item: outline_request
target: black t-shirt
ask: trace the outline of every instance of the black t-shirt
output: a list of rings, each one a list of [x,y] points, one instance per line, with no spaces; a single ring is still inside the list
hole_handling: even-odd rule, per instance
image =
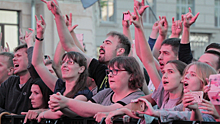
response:
[[[110,88],[109,87],[108,77],[105,71],[107,69],[108,69],[106,65],[105,64],[101,64],[98,60],[94,59],[91,60],[93,61],[91,61],[88,69],[89,71],[89,76],[94,79],[97,86],[97,92],[98,92],[106,88]]]
[[[62,81],[62,79],[58,79],[55,86],[54,93],[61,92],[59,93],[63,94],[66,88],[65,87],[65,82]],[[77,92],[74,96],[73,98],[74,98],[79,95],[83,95],[88,99],[86,100],[90,100],[91,99],[93,95],[91,91],[86,87],[84,88],[86,89]]]

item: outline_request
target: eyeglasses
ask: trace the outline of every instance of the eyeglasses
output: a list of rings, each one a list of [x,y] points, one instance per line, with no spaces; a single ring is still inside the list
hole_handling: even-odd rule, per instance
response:
[[[126,70],[120,70],[116,69],[110,70],[111,69],[106,69],[106,74],[109,75],[111,71],[112,75],[116,76],[118,73],[118,71],[128,71]]]
[[[66,60],[68,61],[61,61],[61,65],[65,63],[69,64],[67,65],[71,65],[75,64],[75,61],[71,60]]]

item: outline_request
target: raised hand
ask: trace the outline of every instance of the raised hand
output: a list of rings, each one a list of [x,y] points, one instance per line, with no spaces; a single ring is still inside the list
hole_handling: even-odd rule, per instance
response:
[[[199,12],[194,16],[192,15],[192,11],[190,7],[189,8],[189,12],[187,14],[183,15],[182,16],[183,23],[184,27],[188,28],[195,22],[198,17],[200,13]]]
[[[40,0],[43,2],[47,4],[48,9],[52,12],[54,16],[59,15],[61,15],[61,13],[57,0],[45,1],[47,0]]]
[[[28,48],[34,45],[34,36],[35,32],[34,29],[29,28],[30,31],[33,31],[29,33],[26,31],[25,36],[25,41],[28,47]]]
[[[131,15],[131,14],[128,10],[129,15],[130,13],[130,23],[133,23],[134,24],[136,28],[141,28],[142,26],[141,21],[141,17],[139,13],[138,12],[136,7],[134,7],[134,15]]]
[[[19,35],[19,40],[21,44],[25,44],[26,43],[25,40],[25,34],[24,36],[21,30],[21,28],[19,29],[20,37]]]
[[[40,16],[41,20],[38,20],[37,16],[35,14],[36,24],[37,24],[36,27],[37,33],[37,37],[41,39],[43,38],[43,36],[46,26],[46,24],[43,17],[42,16],[41,14]]]
[[[79,25],[76,25],[72,26],[72,14],[71,12],[69,18],[67,14],[65,20],[66,26],[67,26],[69,31],[71,32],[69,33],[73,32],[73,30]]]
[[[145,6],[144,0],[141,1],[143,2],[140,2],[136,0],[134,0],[134,7],[137,7],[138,12],[140,15],[141,16],[142,16],[145,10],[145,9],[149,7],[148,5]]]
[[[174,16],[172,19],[172,24],[171,28],[172,32],[171,36],[174,37],[178,38],[180,35],[182,31],[182,22],[183,21],[179,20],[174,21]]]
[[[163,15],[162,20],[160,16],[159,16],[160,21],[159,22],[159,33],[160,35],[165,37],[167,35],[168,27],[168,23],[165,15],[164,17]]]

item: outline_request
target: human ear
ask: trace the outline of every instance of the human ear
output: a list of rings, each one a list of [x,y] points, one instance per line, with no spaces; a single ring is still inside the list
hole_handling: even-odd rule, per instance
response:
[[[15,68],[11,67],[7,69],[8,71],[8,76],[13,75],[14,69]]]
[[[84,72],[85,68],[85,66],[81,66],[78,73],[80,73],[80,74]]]
[[[125,50],[124,48],[118,48],[117,50],[117,54],[116,52],[117,56],[122,56],[124,54]]]

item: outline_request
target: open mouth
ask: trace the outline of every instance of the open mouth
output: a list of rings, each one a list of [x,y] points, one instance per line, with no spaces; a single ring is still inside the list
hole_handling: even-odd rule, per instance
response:
[[[99,51],[100,54],[105,54],[105,51],[102,47]]]
[[[170,82],[164,81],[163,84],[168,84]]]
[[[188,86],[188,83],[184,83],[184,86]]]
[[[14,64],[14,67],[19,67],[19,65],[18,64]]]

